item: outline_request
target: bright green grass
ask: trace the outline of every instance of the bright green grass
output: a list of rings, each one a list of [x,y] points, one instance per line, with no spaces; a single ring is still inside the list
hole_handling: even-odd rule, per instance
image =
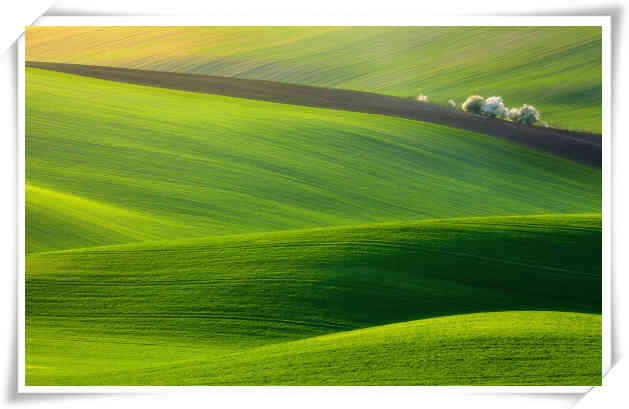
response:
[[[64,376],[55,379],[55,384],[102,385],[248,385],[539,385],[601,385],[601,315],[560,312],[518,311],[461,315],[400,323],[340,333],[246,350],[238,353],[206,357],[191,349],[183,354],[180,361],[131,372],[117,371],[103,377],[89,370],[82,377]]]
[[[151,240],[270,231],[388,221],[469,216],[601,212],[601,171],[547,155],[498,139],[443,126],[381,116],[286,105],[116,83],[36,69],[27,69],[26,153],[27,157],[27,252],[32,252]]]
[[[29,252],[45,251],[60,246],[74,248],[94,246],[104,243],[117,242],[129,242],[153,240],[162,237],[156,231],[163,235],[169,234],[176,236],[186,233],[193,235],[193,230],[169,220],[164,220],[113,206],[74,196],[44,189],[27,184],[26,189],[28,222],[26,226],[26,233],[29,238]]]
[[[33,254],[26,257],[27,384],[270,384],[278,383],[329,384],[598,384],[600,380],[601,222],[599,214],[473,218],[395,223],[157,242]],[[315,337],[338,332],[436,316],[502,310],[548,310],[557,313],[525,312],[496,315],[462,316],[383,327],[320,338]],[[558,311],[595,314],[583,315]]]
[[[434,102],[445,103],[450,97],[459,103],[472,94],[503,96],[507,105],[533,104],[542,111],[542,118],[552,126],[601,132],[602,37],[600,27],[481,27],[365,28],[333,27],[321,28],[137,27],[97,28],[75,27],[34,27],[27,31],[27,60],[102,65],[231,76],[361,90],[404,96],[428,95]]]

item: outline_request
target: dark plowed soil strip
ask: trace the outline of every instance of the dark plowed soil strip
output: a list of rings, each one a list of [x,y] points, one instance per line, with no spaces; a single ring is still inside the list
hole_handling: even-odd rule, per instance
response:
[[[485,134],[515,142],[535,149],[591,166],[600,167],[602,159],[601,152],[601,135],[588,133],[523,125],[452,110],[444,106],[407,99],[365,92],[298,85],[271,81],[241,79],[235,78],[106,67],[56,63],[36,62],[27,62],[26,66],[92,77],[107,80],[150,86],[289,104],[333,109],[392,116],[440,124]]]

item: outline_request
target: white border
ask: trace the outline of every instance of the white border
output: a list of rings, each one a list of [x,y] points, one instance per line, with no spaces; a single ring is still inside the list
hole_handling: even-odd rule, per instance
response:
[[[38,19],[34,25],[42,26],[158,26],[298,26],[604,26],[609,26],[611,17],[603,16],[562,16],[552,17],[536,16],[532,17],[522,16],[454,16],[450,17],[434,16],[401,15],[393,16],[329,16],[279,15],[274,17],[266,16],[262,17],[256,16],[156,16],[152,17],[124,16],[83,16],[79,17],[45,16]]]
[[[18,273],[17,286],[17,297],[18,303],[17,312],[18,352],[17,356],[18,362],[17,362],[18,374],[17,375],[18,393],[27,392],[22,389],[25,385],[25,228],[26,224],[25,213],[25,39],[23,33],[18,40],[18,44],[17,48],[18,58],[17,79],[18,83],[17,92],[17,129],[18,133],[17,150],[17,172],[18,176],[17,199],[17,249],[18,253],[17,262]]]
[[[611,368],[612,360],[611,313],[612,309],[611,264],[612,239],[611,232],[612,221],[611,160],[611,16],[584,17],[580,16],[539,17],[506,16],[451,17],[431,16],[422,17],[405,15],[397,16],[368,17],[328,16],[302,16],[278,16],[273,18],[253,16],[193,17],[170,16],[148,17],[60,17],[42,17],[35,22],[34,26],[89,26],[93,25],[112,26],[259,26],[262,20],[265,26],[495,26],[600,26],[602,30],[602,264],[602,370],[603,377]],[[340,390],[358,392],[362,390],[401,391],[443,392],[492,394],[527,393],[545,394],[552,393],[587,393],[593,388],[589,386],[442,386],[386,387],[377,386],[339,387],[320,386],[304,387],[250,386],[84,386],[77,387],[57,386],[25,386],[25,157],[25,40],[23,34],[18,41],[17,75],[18,81],[17,109],[18,115],[18,216],[17,220],[18,226],[18,285],[18,352],[17,359],[18,393],[132,393],[185,392],[207,390],[217,391],[304,390]]]
[[[612,366],[612,268],[612,135],[611,126],[612,99],[611,90],[612,60],[611,17],[602,17],[603,21],[602,28],[602,151],[602,282],[602,335],[603,377],[607,374]]]

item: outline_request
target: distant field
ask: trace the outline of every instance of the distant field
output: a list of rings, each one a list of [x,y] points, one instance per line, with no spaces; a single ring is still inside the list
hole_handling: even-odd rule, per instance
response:
[[[529,384],[580,385],[600,383],[600,354],[601,220],[598,214],[553,216],[471,218],[383,224],[157,242],[34,254],[27,257],[27,383],[32,385],[135,384]]]
[[[451,98],[460,103],[470,94],[501,95],[509,107],[529,103],[541,109],[544,120],[554,127],[601,132],[601,29],[592,27],[468,27],[374,28],[339,27],[317,28],[115,27],[32,27],[27,30],[27,60],[74,63],[220,75],[369,91],[405,97],[426,94],[434,101],[444,103]]]
[[[125,84],[29,68],[27,74],[26,148],[27,152],[27,252],[35,252],[141,241],[389,221],[469,216],[601,212],[601,171],[541,153],[492,137],[443,126],[381,116],[278,104]]]

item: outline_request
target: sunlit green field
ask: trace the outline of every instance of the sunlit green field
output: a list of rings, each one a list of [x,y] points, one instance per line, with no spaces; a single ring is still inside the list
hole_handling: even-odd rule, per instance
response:
[[[27,180],[27,252],[161,239],[242,233],[399,220],[471,216],[594,212],[600,211],[601,171],[544,154],[502,140],[448,127],[389,117],[285,105],[117,83],[28,68],[27,94],[29,99],[26,124],[28,165]]]
[[[601,381],[601,170],[549,155],[497,138],[444,126],[385,116],[281,104],[127,84],[28,68],[26,79],[26,385],[598,385]],[[544,119],[573,128],[600,130],[600,29],[383,29],[376,31],[337,28],[281,30],[129,27],[113,29],[74,28],[46,33],[44,28],[28,29],[26,57],[33,60],[112,65],[268,79],[373,91],[403,96],[421,92],[445,100],[476,92],[494,94],[542,106]],[[68,47],[53,47],[63,39]]]
[[[460,103],[469,95],[477,93],[486,96],[501,95],[509,107],[530,103],[542,110],[542,118],[554,127],[601,132],[602,41],[599,27],[422,27],[408,28],[348,27],[302,28],[208,27],[77,27],[61,30],[45,27],[35,27],[28,30],[27,60],[88,64],[230,76],[369,91],[406,97],[425,93],[435,102],[445,103],[451,98]]]

